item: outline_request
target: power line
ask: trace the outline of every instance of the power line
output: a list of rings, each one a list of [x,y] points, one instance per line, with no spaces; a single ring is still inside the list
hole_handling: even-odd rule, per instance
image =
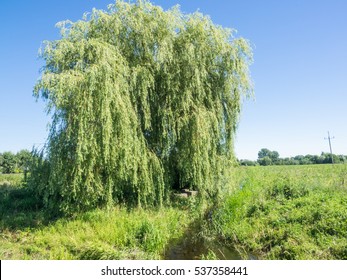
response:
[[[331,143],[331,139],[333,139],[336,137],[330,137],[330,134],[328,130],[328,138],[324,138],[324,139],[329,141],[329,145],[331,157],[332,164],[334,164],[332,150]]]

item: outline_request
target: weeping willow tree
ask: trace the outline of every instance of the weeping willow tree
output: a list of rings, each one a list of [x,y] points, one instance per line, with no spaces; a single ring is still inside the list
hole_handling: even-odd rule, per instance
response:
[[[167,199],[171,189],[186,187],[198,190],[202,196],[215,193],[219,187],[224,168],[234,159],[233,140],[238,120],[242,98],[251,94],[252,90],[249,74],[249,65],[252,59],[252,52],[246,40],[234,37],[232,31],[213,24],[209,18],[199,13],[184,15],[177,6],[167,11],[146,1],[139,1],[135,4],[117,1],[105,11],[94,10],[75,23],[68,21],[58,23],[61,30],[61,39],[45,43],[41,55],[45,61],[42,76],[35,86],[34,95],[46,99],[48,111],[53,117],[47,144],[47,159],[50,169],[37,185],[37,190],[43,197],[46,204],[65,212],[77,211],[97,206],[123,202],[134,203],[138,205],[160,205]]]

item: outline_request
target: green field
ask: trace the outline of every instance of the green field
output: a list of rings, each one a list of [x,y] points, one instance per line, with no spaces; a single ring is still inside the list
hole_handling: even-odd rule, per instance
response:
[[[224,254],[218,254],[225,248],[235,248],[243,258],[255,257],[261,259],[347,259],[347,165],[311,165],[301,166],[240,167],[231,170],[232,187],[227,188],[219,200],[202,205],[195,199],[177,201],[159,209],[129,209],[123,205],[108,209],[99,209],[67,218],[51,217],[42,210],[41,204],[21,182],[21,175],[0,175],[0,259],[155,259],[172,258],[172,247],[190,247],[197,242],[215,245],[205,246],[205,250],[195,251],[195,257],[191,253],[189,258],[229,258]],[[177,258],[183,257],[176,254]]]
[[[239,169],[240,181],[239,189],[231,195],[225,197],[219,208],[214,214],[214,229],[228,244],[232,245],[245,257],[251,254],[263,259],[347,259],[347,165],[310,165],[304,166],[249,167]]]
[[[187,211],[172,207],[167,207],[159,209],[129,209],[125,207],[116,207],[106,210],[96,210],[78,215],[72,218],[59,218],[50,217],[41,209],[40,204],[30,193],[26,188],[18,186],[20,175],[0,175],[0,259],[158,259],[162,258],[169,243],[184,237],[185,232],[189,222]]]

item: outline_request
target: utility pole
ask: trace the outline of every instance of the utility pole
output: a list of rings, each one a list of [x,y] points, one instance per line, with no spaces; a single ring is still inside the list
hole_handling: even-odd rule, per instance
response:
[[[329,130],[328,132],[328,138],[326,138],[324,139],[329,141],[329,143],[330,151],[332,164],[334,164],[332,150],[331,143],[331,139],[334,139],[334,137],[330,137]]]

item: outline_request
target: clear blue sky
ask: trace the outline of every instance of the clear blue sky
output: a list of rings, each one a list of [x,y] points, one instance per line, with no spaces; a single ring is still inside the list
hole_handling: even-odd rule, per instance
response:
[[[166,9],[176,4],[180,5],[183,12],[191,13],[197,10],[210,16],[215,23],[238,30],[238,35],[250,40],[254,49],[254,63],[251,68],[251,73],[255,86],[255,100],[245,100],[236,139],[236,153],[239,158],[256,159],[258,151],[262,148],[278,151],[281,157],[310,154],[318,154],[329,151],[328,143],[325,139],[328,129],[335,138],[332,142],[334,153],[347,155],[347,0],[310,0],[264,1],[250,0],[204,0],[200,1],[154,0],[152,2]],[[58,21],[68,19],[75,21],[81,18],[83,13],[89,11],[93,8],[105,9],[112,0],[48,0],[16,1],[2,0],[0,4],[2,15],[0,30],[1,41],[0,46],[0,153],[9,150],[15,152],[23,148],[30,149],[33,144],[43,143],[48,135],[47,124],[49,120],[45,113],[43,101],[36,102],[32,95],[32,89],[39,76],[39,70],[43,63],[37,56],[41,41],[59,39],[59,32],[55,25]]]

